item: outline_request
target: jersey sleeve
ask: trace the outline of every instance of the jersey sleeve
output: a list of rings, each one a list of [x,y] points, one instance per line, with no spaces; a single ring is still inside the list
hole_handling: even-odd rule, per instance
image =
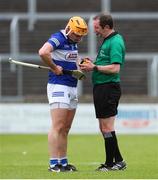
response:
[[[49,38],[47,42],[51,44],[55,50],[56,49],[57,49],[60,44],[61,44],[61,40],[59,35],[57,34],[52,34],[50,38]]]
[[[124,55],[124,48],[121,43],[117,42],[113,42],[111,46],[110,53],[110,58],[111,56],[110,60],[111,58],[111,63],[117,63],[122,64],[123,63]]]

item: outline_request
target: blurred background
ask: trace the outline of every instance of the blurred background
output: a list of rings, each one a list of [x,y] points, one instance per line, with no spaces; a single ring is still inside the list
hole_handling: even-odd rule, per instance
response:
[[[123,94],[121,99],[121,103],[132,103],[133,107],[137,104],[143,103],[148,105],[152,103],[152,107],[156,107],[158,102],[158,0],[134,0],[130,1],[122,0],[82,0],[78,1],[72,0],[6,0],[0,0],[0,84],[1,132],[3,132],[4,126],[7,121],[3,122],[5,118],[11,119],[8,113],[8,111],[12,113],[11,107],[16,108],[14,115],[16,120],[17,113],[17,109],[28,103],[47,103],[46,89],[47,79],[47,71],[35,69],[9,64],[8,59],[10,57],[22,61],[38,64],[43,64],[38,55],[39,48],[47,41],[51,34],[65,27],[67,22],[70,17],[78,15],[86,19],[89,26],[89,33],[79,45],[79,52],[81,57],[89,56],[94,60],[100,43],[93,32],[92,23],[92,19],[94,15],[102,11],[110,11],[114,19],[115,30],[124,36],[127,50],[125,67],[122,72],[122,88]],[[92,103],[92,94],[91,73],[87,73],[87,79],[79,83],[78,88],[80,97],[79,98],[79,103]],[[141,118],[140,116],[134,119],[142,118],[144,119],[149,118],[150,110],[148,115],[143,116],[140,112]],[[158,107],[154,112],[154,118],[157,119],[158,115]],[[36,108],[36,106],[31,105],[31,109]],[[11,106],[14,102],[18,105]],[[29,116],[29,113],[23,113]],[[20,115],[21,119],[25,117]],[[143,107],[140,104],[140,109]]]

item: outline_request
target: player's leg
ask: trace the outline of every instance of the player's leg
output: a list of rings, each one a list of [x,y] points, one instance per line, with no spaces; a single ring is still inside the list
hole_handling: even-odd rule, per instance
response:
[[[51,109],[51,114],[52,124],[49,133],[48,137],[49,147],[49,153],[51,157],[55,156],[58,157],[61,155],[59,154],[64,154],[66,147],[64,146],[66,144],[66,139],[63,140],[63,137],[66,137],[68,132],[68,128],[67,130],[66,127],[64,123],[66,123],[67,119],[68,111],[68,109],[57,108],[55,109]],[[64,149],[63,146],[65,147]]]
[[[72,124],[72,122],[74,118],[76,110],[77,109],[72,109],[74,110],[67,110],[67,115],[66,122],[64,124],[63,128],[63,132],[62,136],[63,134],[63,139],[65,139],[65,150],[63,150],[63,152],[59,155],[61,159],[63,157],[67,154],[67,137]]]
[[[52,126],[49,132],[48,139],[49,152],[50,158],[52,161],[50,161],[50,165],[52,168],[57,164],[64,166],[64,168],[60,168],[61,171],[67,171],[71,170],[69,166],[66,165],[68,165],[67,152],[67,140],[69,131],[71,127],[72,122],[75,114],[76,109],[71,110],[62,108],[51,109]],[[57,161],[53,161],[54,160],[59,160]],[[62,107],[62,104],[61,105]]]
[[[61,166],[65,166],[68,164],[67,155],[67,139],[68,133],[71,127],[72,122],[75,114],[76,108],[70,109],[70,102],[69,89],[67,86],[55,85],[49,85],[48,88],[48,97],[51,109],[51,114],[52,124],[48,137],[48,144],[50,159],[50,164],[52,171],[55,165],[60,165],[60,172],[61,171],[63,171],[63,167],[62,169]]]
[[[65,124],[64,123],[63,132],[64,132],[61,137],[62,138],[61,140],[63,143],[62,150],[60,152],[60,156],[59,154],[60,159],[60,163],[62,166],[61,171],[65,172],[66,171],[76,171],[76,167],[70,164],[69,165],[67,154],[67,148],[68,134],[72,124],[72,120],[73,121],[76,110],[77,109],[69,109],[68,112],[67,116],[67,120]]]
[[[57,108],[55,109],[51,109],[51,118],[52,120],[51,127],[48,134],[48,148],[50,160],[50,170],[53,171],[59,172],[60,170],[59,166],[59,161],[60,147],[60,133],[62,126],[62,122],[61,118],[65,117],[66,116],[66,112],[61,109]]]
[[[66,156],[67,154],[67,142],[68,134],[72,124],[72,122],[74,118],[77,106],[78,101],[77,94],[77,88],[68,87],[70,88],[68,88],[69,90],[69,94],[70,100],[68,112],[67,116],[67,120],[65,124],[64,122],[64,127],[66,134],[65,133],[66,137],[64,138],[66,141],[65,145],[66,149],[65,147],[65,153],[64,151],[61,155],[60,153],[60,164],[63,166],[62,171],[76,171],[76,167],[70,164],[68,164],[68,160]]]

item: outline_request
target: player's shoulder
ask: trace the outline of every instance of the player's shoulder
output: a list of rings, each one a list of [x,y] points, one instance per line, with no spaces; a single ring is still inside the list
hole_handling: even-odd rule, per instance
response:
[[[64,41],[66,38],[66,37],[63,32],[62,30],[60,31],[59,31],[55,33],[54,32],[51,36],[51,38],[54,38],[60,41]]]
[[[51,36],[48,41],[48,42],[54,46],[55,48],[62,44],[66,42],[66,36],[63,36],[65,35],[61,32],[63,31],[58,31],[58,32],[51,34]]]

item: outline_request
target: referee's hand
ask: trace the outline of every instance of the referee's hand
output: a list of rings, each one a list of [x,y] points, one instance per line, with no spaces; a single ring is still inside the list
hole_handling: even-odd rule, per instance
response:
[[[95,66],[92,61],[88,61],[85,63],[79,64],[79,65],[81,69],[82,70],[87,72],[92,71],[93,71],[93,69]]]

